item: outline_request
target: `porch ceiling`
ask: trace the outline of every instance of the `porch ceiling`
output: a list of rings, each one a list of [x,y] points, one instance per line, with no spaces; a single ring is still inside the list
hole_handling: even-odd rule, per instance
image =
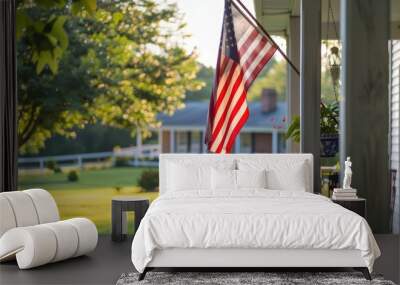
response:
[[[289,21],[290,17],[296,17],[300,16],[300,6],[301,0],[254,0],[254,4],[257,18],[270,34],[275,35],[286,36],[290,34],[289,25]],[[328,0],[322,0],[321,16],[322,24],[321,23],[322,38],[328,38],[333,39],[337,38],[334,28],[332,24],[332,19],[329,19],[331,23],[328,28]],[[398,39],[400,38],[400,0],[391,0],[391,37]],[[338,32],[339,34],[340,0],[331,0],[332,9]]]

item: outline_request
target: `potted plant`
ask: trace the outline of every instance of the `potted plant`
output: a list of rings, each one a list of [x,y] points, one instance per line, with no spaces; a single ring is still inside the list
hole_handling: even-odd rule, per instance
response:
[[[321,135],[320,139],[321,143],[321,157],[334,157],[339,149],[338,131],[339,127],[339,109],[338,102],[334,100],[334,102],[326,105],[322,104],[320,110],[321,114],[320,121],[320,127]],[[289,126],[287,131],[285,135],[286,139],[292,138],[296,142],[300,142],[300,116],[295,116]]]
[[[321,112],[320,127],[321,135],[320,139],[321,143],[321,157],[334,157],[339,150],[339,138],[338,134],[339,124],[339,109],[338,102],[336,101],[332,103],[327,105],[321,105]]]
[[[326,43],[326,49],[331,52],[327,55],[327,70],[329,73],[331,78],[334,95],[334,100],[328,104],[321,103],[320,108],[320,130],[321,134],[320,139],[320,153],[321,157],[333,157],[339,152],[339,138],[338,134],[339,124],[339,104],[338,93],[340,82],[339,83],[340,73],[340,61],[339,48],[336,46],[328,47],[328,40]],[[296,142],[300,142],[300,119],[297,115],[293,119],[286,133],[286,139],[292,138]]]

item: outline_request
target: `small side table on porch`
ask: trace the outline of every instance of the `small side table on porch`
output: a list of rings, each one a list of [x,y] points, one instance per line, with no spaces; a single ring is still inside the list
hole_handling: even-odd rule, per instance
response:
[[[135,231],[138,229],[139,225],[147,210],[149,206],[149,200],[145,198],[124,196],[117,197],[112,197],[112,241],[122,241],[126,239],[127,235],[127,222],[126,211],[135,211]]]
[[[342,199],[332,199],[333,202],[340,205],[345,208],[352,211],[365,218],[366,218],[366,199],[362,198],[357,198],[355,199],[350,199],[346,200]]]

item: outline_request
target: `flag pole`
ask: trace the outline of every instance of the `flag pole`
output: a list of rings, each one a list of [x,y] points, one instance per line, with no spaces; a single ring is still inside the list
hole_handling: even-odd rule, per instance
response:
[[[252,21],[249,20],[247,16],[243,12],[243,16],[251,23],[253,21],[256,25],[265,35],[276,47],[279,52],[285,59],[297,74],[300,76],[300,73],[298,69],[291,61],[286,55],[272,38],[269,34],[258,21],[250,12],[247,8],[240,0],[236,0],[236,1],[240,6],[248,15],[252,20]],[[232,0],[232,4],[237,8],[240,10],[237,6],[235,2],[235,1]]]

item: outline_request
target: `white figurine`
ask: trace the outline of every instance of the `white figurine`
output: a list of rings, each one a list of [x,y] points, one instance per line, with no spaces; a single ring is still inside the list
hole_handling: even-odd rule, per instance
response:
[[[352,168],[351,170],[352,162],[350,161],[350,157],[347,157],[347,159],[345,162],[344,180],[343,181],[343,189],[352,189],[351,185],[352,175]]]

